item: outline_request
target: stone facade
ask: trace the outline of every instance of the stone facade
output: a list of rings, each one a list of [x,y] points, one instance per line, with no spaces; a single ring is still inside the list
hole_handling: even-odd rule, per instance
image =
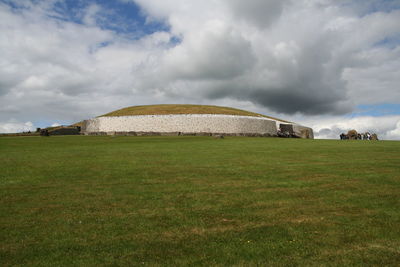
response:
[[[275,121],[272,121],[265,118],[245,116],[221,115],[214,115],[193,114],[189,115],[153,115],[131,116],[107,117],[100,117],[85,121],[81,132],[88,134],[92,133],[129,132],[135,132],[148,133],[152,132],[157,133],[179,133],[183,134],[196,133],[225,134],[256,134],[265,135],[263,134],[275,135],[277,130]]]
[[[310,139],[314,139],[314,137],[313,130],[311,128],[295,124],[293,124],[293,128],[294,132],[295,135],[301,138]]]
[[[186,115],[149,115],[127,116],[100,117],[84,121],[82,128],[82,133],[89,135],[95,134],[130,135],[216,135],[249,136],[277,136],[277,121],[262,117],[210,114],[188,114]]]

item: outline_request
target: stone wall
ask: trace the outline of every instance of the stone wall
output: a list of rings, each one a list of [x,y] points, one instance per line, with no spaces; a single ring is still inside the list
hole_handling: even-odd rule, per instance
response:
[[[293,128],[295,135],[301,138],[310,139],[314,139],[313,130],[312,128],[307,127],[295,124],[293,124]]]
[[[194,114],[189,115],[153,115],[131,116],[107,117],[100,117],[85,121],[82,128],[82,132],[86,134],[97,134],[132,133],[163,133],[190,134],[201,133],[235,135],[266,136],[275,136],[277,132],[276,122],[266,118],[245,116]]]
[[[293,124],[285,123],[281,123],[278,127],[282,132],[286,132],[295,137],[307,139],[314,139],[313,131],[311,128],[296,124],[292,123]]]

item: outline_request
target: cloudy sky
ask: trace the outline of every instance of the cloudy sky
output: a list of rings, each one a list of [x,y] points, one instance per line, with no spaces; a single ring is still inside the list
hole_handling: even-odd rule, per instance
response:
[[[230,106],[274,116],[311,126],[318,138],[338,138],[339,133],[352,129],[375,132],[383,139],[400,139],[400,0],[157,0],[0,0],[0,132],[14,132],[57,124],[69,124],[127,106],[166,103],[186,103]]]

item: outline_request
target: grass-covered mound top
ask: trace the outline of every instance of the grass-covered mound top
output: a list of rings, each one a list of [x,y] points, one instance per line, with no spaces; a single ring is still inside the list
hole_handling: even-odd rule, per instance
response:
[[[238,109],[227,107],[216,106],[206,105],[197,105],[175,104],[164,104],[160,105],[156,105],[134,106],[121,109],[105,114],[99,117],[112,116],[124,116],[147,115],[161,115],[184,114],[218,114],[231,115],[246,116],[263,117],[281,121],[286,122],[286,121],[272,117],[256,113]]]

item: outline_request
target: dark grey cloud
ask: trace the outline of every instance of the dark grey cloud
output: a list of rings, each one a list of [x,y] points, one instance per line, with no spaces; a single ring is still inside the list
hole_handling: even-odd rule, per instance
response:
[[[219,25],[211,25],[202,32],[197,32],[188,36],[183,45],[173,48],[165,58],[164,63],[164,70],[170,79],[205,80],[228,80],[241,75],[247,71],[250,71],[256,62],[256,59],[252,50],[251,43],[243,38],[239,33],[228,27]]]
[[[313,91],[310,87],[282,88],[250,88],[246,87],[240,88],[224,87],[226,88],[210,89],[206,95],[207,98],[212,99],[231,98],[245,101],[248,100],[261,106],[267,107],[272,111],[284,114],[292,114],[299,113],[311,115],[316,114],[345,114],[352,111],[353,106],[352,103],[347,100],[345,94],[341,95],[334,90],[329,94],[322,92],[318,92],[318,89]]]
[[[347,103],[342,103],[343,99],[335,99],[324,97],[322,99],[311,95],[307,96],[304,92],[293,92],[293,90],[284,90],[262,90],[254,91],[249,97],[254,102],[270,108],[270,109],[280,113],[292,114],[296,113],[311,114],[344,114],[349,112],[352,110],[352,106]]]
[[[232,10],[235,17],[236,18],[252,24],[260,28],[265,28],[269,26],[281,16],[284,7],[288,1],[286,0],[267,0],[269,1],[261,0],[249,0],[245,1],[239,0],[227,0],[227,4]]]
[[[293,41],[287,42],[281,42],[258,55],[257,61],[258,65],[246,74],[233,81],[229,81],[225,84],[220,84],[208,89],[204,95],[210,99],[230,98],[244,100],[249,100],[276,112],[288,114],[300,113],[307,114],[344,114],[349,112],[353,109],[352,103],[348,98],[346,84],[342,77],[343,70],[352,61],[348,52],[337,51],[335,46],[341,39],[335,32],[327,31],[315,36],[308,32],[310,39],[300,39],[297,43]],[[256,47],[253,49],[261,49]]]

